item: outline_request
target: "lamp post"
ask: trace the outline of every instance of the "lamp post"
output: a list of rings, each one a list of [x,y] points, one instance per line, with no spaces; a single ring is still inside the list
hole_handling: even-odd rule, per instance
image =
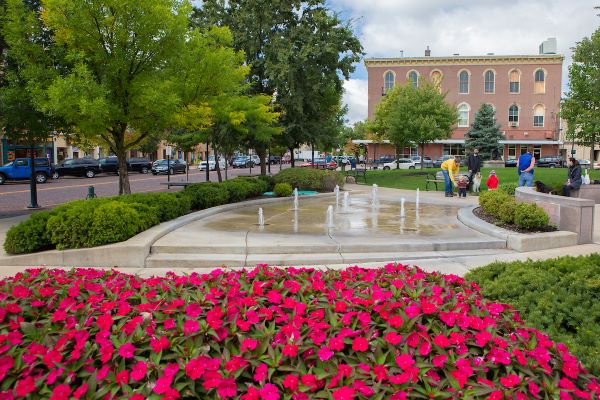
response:
[[[36,209],[40,208],[37,199],[37,186],[35,170],[35,164],[34,145],[31,141],[30,152],[30,204],[26,207],[29,209]]]
[[[171,158],[172,147],[169,145],[168,144],[166,149],[167,155],[167,172],[168,182],[170,182],[170,156]]]
[[[210,181],[210,177],[209,172],[210,174],[209,161],[209,144],[207,140],[206,145],[206,155],[205,159],[206,165],[206,182],[208,182]]]

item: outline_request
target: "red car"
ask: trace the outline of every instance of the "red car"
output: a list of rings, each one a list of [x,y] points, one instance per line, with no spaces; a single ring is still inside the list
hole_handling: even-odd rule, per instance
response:
[[[322,169],[335,170],[337,167],[337,163],[334,161],[327,162],[324,158],[318,158],[314,159],[314,164],[310,162],[306,162],[306,163],[300,165],[300,167],[312,167]]]

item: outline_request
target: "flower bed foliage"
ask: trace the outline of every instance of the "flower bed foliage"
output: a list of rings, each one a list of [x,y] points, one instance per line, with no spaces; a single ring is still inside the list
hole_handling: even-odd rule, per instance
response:
[[[479,197],[479,203],[484,212],[495,219],[495,221],[508,225],[508,229],[512,225],[519,229],[530,231],[547,230],[549,227],[549,217],[543,209],[535,204],[521,203],[517,203],[514,197],[502,190],[492,190],[490,191],[482,192]]]
[[[275,270],[262,266],[251,271],[213,272],[209,274],[145,279],[112,271],[89,270],[31,270],[0,282],[0,397],[127,399],[222,399],[263,400],[327,398],[337,400],[364,399],[451,398],[514,399],[541,398],[597,398],[600,385],[561,344],[551,341],[547,336],[524,325],[516,311],[509,306],[483,299],[476,285],[455,276],[425,273],[402,265],[388,265],[380,269],[351,268],[339,271],[300,269]]]
[[[600,254],[595,254],[590,256],[578,257],[564,257],[551,260],[504,263],[496,263],[475,270],[469,273],[466,278],[475,282],[479,285],[484,296],[491,300],[509,303],[515,307],[527,323],[546,332],[555,340],[565,343],[574,354],[596,375],[600,374],[600,286]]]
[[[277,184],[276,184],[273,190],[273,193],[278,197],[288,197],[292,195],[293,193],[293,189],[291,185],[287,183],[279,183]]]
[[[262,178],[239,177],[222,183],[203,183],[186,187],[185,191],[174,193],[143,193],[107,198],[73,201],[62,205],[50,211],[37,212],[28,219],[8,230],[4,245],[6,252],[10,254],[19,254],[52,249],[69,249],[99,246],[126,240],[159,223],[179,217],[193,211],[259,196],[272,188],[272,178]]]
[[[275,183],[289,183],[293,188],[297,188],[300,190],[333,191],[336,185],[343,189],[344,183],[344,175],[334,171],[312,168],[302,167],[304,168],[290,168],[282,171],[275,175]]]

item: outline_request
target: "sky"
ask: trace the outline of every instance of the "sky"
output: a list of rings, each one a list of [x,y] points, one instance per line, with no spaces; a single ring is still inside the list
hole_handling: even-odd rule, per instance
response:
[[[379,57],[400,57],[402,51],[405,57],[423,56],[426,45],[430,47],[433,56],[446,56],[458,53],[462,55],[484,55],[488,53],[499,55],[513,55],[538,54],[538,45],[551,36],[557,38],[558,52],[565,56],[563,67],[563,91],[568,89],[567,75],[572,56],[572,47],[585,36],[589,37],[600,25],[599,10],[595,10],[593,6],[600,6],[600,1],[587,0],[329,0],[328,6],[344,19],[352,21],[352,25],[364,48],[366,58]],[[348,106],[348,125],[367,117],[367,73],[363,63],[358,63],[350,80],[345,83],[344,101]]]

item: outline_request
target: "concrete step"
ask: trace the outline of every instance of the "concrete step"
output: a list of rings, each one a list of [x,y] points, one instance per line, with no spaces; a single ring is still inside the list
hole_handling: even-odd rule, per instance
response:
[[[405,263],[421,260],[450,260],[456,258],[461,258],[487,255],[492,257],[498,254],[506,253],[506,249],[481,249],[475,250],[430,251],[417,253],[411,252],[349,253],[315,253],[293,254],[265,254],[244,256],[243,255],[197,254],[171,254],[167,253],[153,254],[146,259],[146,268],[171,268],[210,269],[224,267],[253,267],[259,264],[267,264],[277,266],[331,265],[347,265],[371,262],[386,262],[395,261]]]
[[[171,244],[167,245],[155,244],[151,250],[151,255],[166,254],[192,254],[206,255],[211,254],[228,256],[233,255],[267,255],[284,254],[288,255],[317,253],[321,254],[336,253],[375,253],[444,251],[494,249],[506,249],[506,242],[500,239],[485,237],[487,238],[451,241],[445,240],[410,240],[394,243],[377,243],[343,242],[334,245],[329,239],[322,244],[289,244],[275,243],[259,245],[222,245],[177,245]]]

